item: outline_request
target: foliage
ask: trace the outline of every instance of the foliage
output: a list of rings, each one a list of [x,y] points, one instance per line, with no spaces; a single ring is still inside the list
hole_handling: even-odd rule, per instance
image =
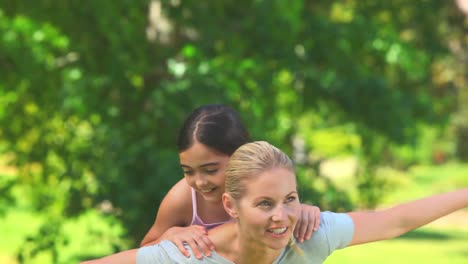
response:
[[[0,192],[2,195],[0,198],[0,218],[3,217],[8,207],[12,206],[15,202],[13,197],[11,193],[12,188],[16,182],[8,177],[3,175],[0,175]]]
[[[463,17],[452,3],[433,0],[421,2],[395,1],[380,3],[369,1],[155,1],[58,1],[38,0],[33,2],[3,1],[0,8],[0,144],[15,157],[13,165],[19,168],[19,183],[33,187],[30,195],[36,209],[48,211],[58,222],[53,224],[58,228],[64,219],[77,216],[89,209],[110,202],[110,211],[121,219],[135,242],[142,238],[153,220],[159,203],[167,191],[180,177],[174,136],[187,113],[200,104],[218,102],[229,104],[239,110],[255,139],[266,139],[290,153],[298,152],[292,143],[295,138],[303,141],[302,154],[317,153],[326,157],[350,153],[362,159],[361,191],[370,206],[378,200],[374,191],[382,186],[373,175],[376,167],[388,161],[393,153],[385,154],[393,143],[414,146],[420,132],[418,124],[445,125],[455,104],[453,77],[437,83],[437,66],[447,62],[452,55],[447,46],[449,41],[459,38],[463,28]],[[306,159],[298,169],[310,200],[321,195],[311,184],[314,162]],[[349,208],[348,196],[324,180],[324,184],[330,187],[324,203]],[[45,248],[63,240],[63,235],[58,235],[57,241],[44,237]],[[52,221],[42,229],[50,230]]]
[[[125,233],[121,223],[111,216],[107,214],[100,213],[94,210],[88,210],[76,218],[63,219],[63,221],[55,221],[58,219],[52,219],[44,212],[35,212],[23,207],[9,208],[5,218],[1,219],[0,231],[3,239],[0,242],[0,260],[4,263],[17,263],[13,258],[18,254],[18,263],[77,263],[81,260],[98,258],[111,252],[121,251],[129,248],[130,244],[125,238]],[[43,224],[50,221],[58,226],[49,225],[46,229]],[[24,202],[20,195],[16,197],[24,204]],[[40,251],[41,247],[48,249]],[[55,262],[53,259],[55,253]],[[38,237],[42,237],[41,241]]]
[[[384,264],[398,263],[409,264],[420,261],[430,264],[435,264],[443,262],[457,264],[462,264],[466,262],[466,252],[463,246],[463,242],[468,238],[468,232],[466,229],[458,230],[435,228],[421,228],[423,229],[413,231],[397,239],[375,243],[366,244],[337,251],[328,258],[326,263],[362,263],[363,258],[370,262],[376,262]]]

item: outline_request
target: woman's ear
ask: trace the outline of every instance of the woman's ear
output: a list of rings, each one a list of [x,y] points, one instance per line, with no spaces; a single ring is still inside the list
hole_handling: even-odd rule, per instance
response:
[[[229,194],[225,193],[224,193],[222,197],[222,200],[225,211],[233,218],[237,218],[238,216],[236,204],[234,200]]]

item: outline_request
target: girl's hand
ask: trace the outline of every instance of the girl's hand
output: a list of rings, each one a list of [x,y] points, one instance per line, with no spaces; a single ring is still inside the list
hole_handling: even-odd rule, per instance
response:
[[[320,222],[320,210],[318,207],[304,204],[301,204],[301,212],[298,218],[298,220],[294,231],[294,235],[297,241],[301,243],[305,240],[309,240],[312,235],[312,233],[318,229]]]
[[[215,247],[211,240],[207,237],[207,232],[204,227],[196,225],[192,225],[187,227],[172,227],[167,230],[161,237],[158,241],[167,240],[172,241],[186,257],[190,257],[190,253],[186,249],[183,244],[185,242],[191,247],[194,254],[197,259],[201,259],[203,256],[201,250],[205,256],[210,256]]]

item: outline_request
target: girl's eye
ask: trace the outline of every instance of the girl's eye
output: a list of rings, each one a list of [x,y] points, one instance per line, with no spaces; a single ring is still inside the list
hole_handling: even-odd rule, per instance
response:
[[[193,171],[184,171],[184,175],[190,176],[193,175]]]
[[[217,173],[219,171],[216,169],[214,170],[207,170],[206,173],[210,175],[213,175]]]
[[[287,197],[286,202],[286,203],[290,203],[296,200],[296,197],[294,196],[289,196],[291,197]]]

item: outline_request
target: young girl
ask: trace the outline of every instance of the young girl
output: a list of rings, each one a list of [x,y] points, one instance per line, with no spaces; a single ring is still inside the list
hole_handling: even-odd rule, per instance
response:
[[[170,240],[188,257],[189,253],[183,245],[184,241],[192,248],[194,255],[198,258],[202,257],[200,250],[207,256],[215,247],[207,235],[207,230],[232,220],[230,216],[224,209],[221,199],[224,189],[225,180],[224,171],[231,155],[240,146],[250,141],[250,136],[242,123],[239,114],[231,108],[223,105],[205,105],[194,110],[184,123],[179,135],[178,144],[180,163],[184,173],[184,179],[180,180],[168,193],[161,203],[154,223],[141,242],[141,246],[154,244],[162,240]],[[295,237],[300,243],[310,238],[314,229],[318,228],[320,220],[320,211],[316,206],[301,205],[300,219],[295,231]]]

